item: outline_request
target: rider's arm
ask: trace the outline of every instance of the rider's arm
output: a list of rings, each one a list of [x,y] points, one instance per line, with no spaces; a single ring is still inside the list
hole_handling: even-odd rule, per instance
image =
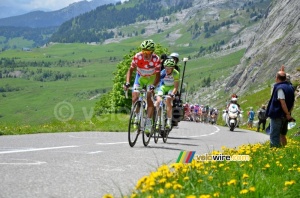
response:
[[[130,81],[132,74],[135,69],[134,67],[130,67],[127,73],[126,78],[126,83],[130,83]]]
[[[179,79],[180,81],[179,77],[180,78],[179,72],[177,70],[173,70],[174,84],[174,88],[172,94],[176,95],[175,94],[177,93],[179,85]]]
[[[174,84],[174,88],[172,92],[173,96],[174,95],[177,93],[179,85],[179,81],[175,81]]]
[[[153,85],[157,87],[160,81],[160,72],[156,72],[155,76],[156,74],[156,77],[153,84],[155,84]]]

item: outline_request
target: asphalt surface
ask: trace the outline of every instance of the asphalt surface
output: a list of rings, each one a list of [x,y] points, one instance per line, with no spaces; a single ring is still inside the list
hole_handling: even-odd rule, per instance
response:
[[[178,128],[173,129],[167,142],[164,144],[161,138],[156,145],[152,139],[148,147],[144,147],[142,143],[142,136],[140,136],[136,145],[132,149],[129,145],[127,139],[127,133],[119,132],[88,132],[40,134],[12,136],[0,136],[0,198],[97,198],[101,197],[107,193],[112,194],[116,197],[121,197],[121,195],[128,195],[140,178],[148,174],[162,164],[170,164],[175,163],[181,151],[196,151],[196,154],[201,155],[209,152],[213,150],[220,150],[221,146],[236,147],[242,144],[264,142],[269,139],[268,135],[240,129],[230,132],[228,128],[214,125],[190,122],[180,122]]]

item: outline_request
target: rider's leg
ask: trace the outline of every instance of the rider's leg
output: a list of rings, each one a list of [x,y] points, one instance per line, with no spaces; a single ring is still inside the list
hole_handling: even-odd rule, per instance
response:
[[[154,105],[152,99],[152,93],[153,92],[149,91],[147,93],[147,118],[145,132],[148,133],[151,131],[152,124],[152,120],[154,108]]]
[[[170,98],[168,97],[166,101],[167,109],[167,127],[169,128],[171,127],[172,119],[172,98]]]

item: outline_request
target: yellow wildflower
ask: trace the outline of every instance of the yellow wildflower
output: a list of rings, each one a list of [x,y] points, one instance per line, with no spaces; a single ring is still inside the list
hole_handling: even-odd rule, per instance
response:
[[[137,194],[133,193],[132,195],[131,193],[131,198],[133,198],[137,197]]]
[[[165,185],[166,186],[164,187],[168,189],[172,187],[172,184],[170,183],[166,183]]]
[[[265,166],[265,168],[270,168],[270,164],[268,162]]]
[[[102,197],[105,198],[113,198],[113,195],[109,194],[106,194]]]
[[[243,174],[242,178],[244,179],[249,178],[249,175],[245,174]]]
[[[253,192],[257,189],[255,187],[251,187],[250,186],[249,191]]]
[[[163,178],[159,180],[160,185],[161,183],[165,183],[166,182],[166,178]]]
[[[248,190],[246,189],[244,189],[240,191],[240,194],[247,194],[248,192]]]
[[[178,184],[175,184],[173,187],[174,190],[181,190],[182,189],[182,185]]]
[[[176,195],[172,194],[171,193],[170,198],[175,198],[175,196]]]
[[[227,181],[227,185],[233,185],[231,184],[236,185],[237,181],[238,180],[233,179],[231,180],[228,182]]]
[[[196,198],[196,196],[194,195],[190,195],[186,196],[186,198]]]
[[[209,195],[200,195],[200,198],[211,198],[211,196]]]
[[[189,177],[183,177],[185,178],[182,180],[187,181],[189,180]]]
[[[208,179],[210,181],[214,180],[213,179],[213,176],[209,176]]]
[[[292,185],[296,183],[295,180],[290,180],[292,181],[285,181],[285,186]]]
[[[220,192],[217,192],[213,194],[213,197],[219,197],[220,196]]]
[[[164,193],[164,189],[160,188],[157,192],[159,194],[163,194]]]
[[[219,164],[219,167],[223,167],[225,165],[223,164]]]

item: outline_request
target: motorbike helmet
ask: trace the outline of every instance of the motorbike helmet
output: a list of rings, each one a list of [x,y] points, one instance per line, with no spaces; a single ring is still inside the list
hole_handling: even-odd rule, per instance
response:
[[[167,67],[175,67],[176,64],[174,60],[172,59],[168,59],[164,62],[164,66]]]
[[[147,50],[154,51],[155,49],[155,44],[153,40],[146,40],[141,43],[141,48],[145,50]]]
[[[237,98],[236,97],[232,97],[234,98],[231,98],[232,103],[233,102],[237,102]]]

